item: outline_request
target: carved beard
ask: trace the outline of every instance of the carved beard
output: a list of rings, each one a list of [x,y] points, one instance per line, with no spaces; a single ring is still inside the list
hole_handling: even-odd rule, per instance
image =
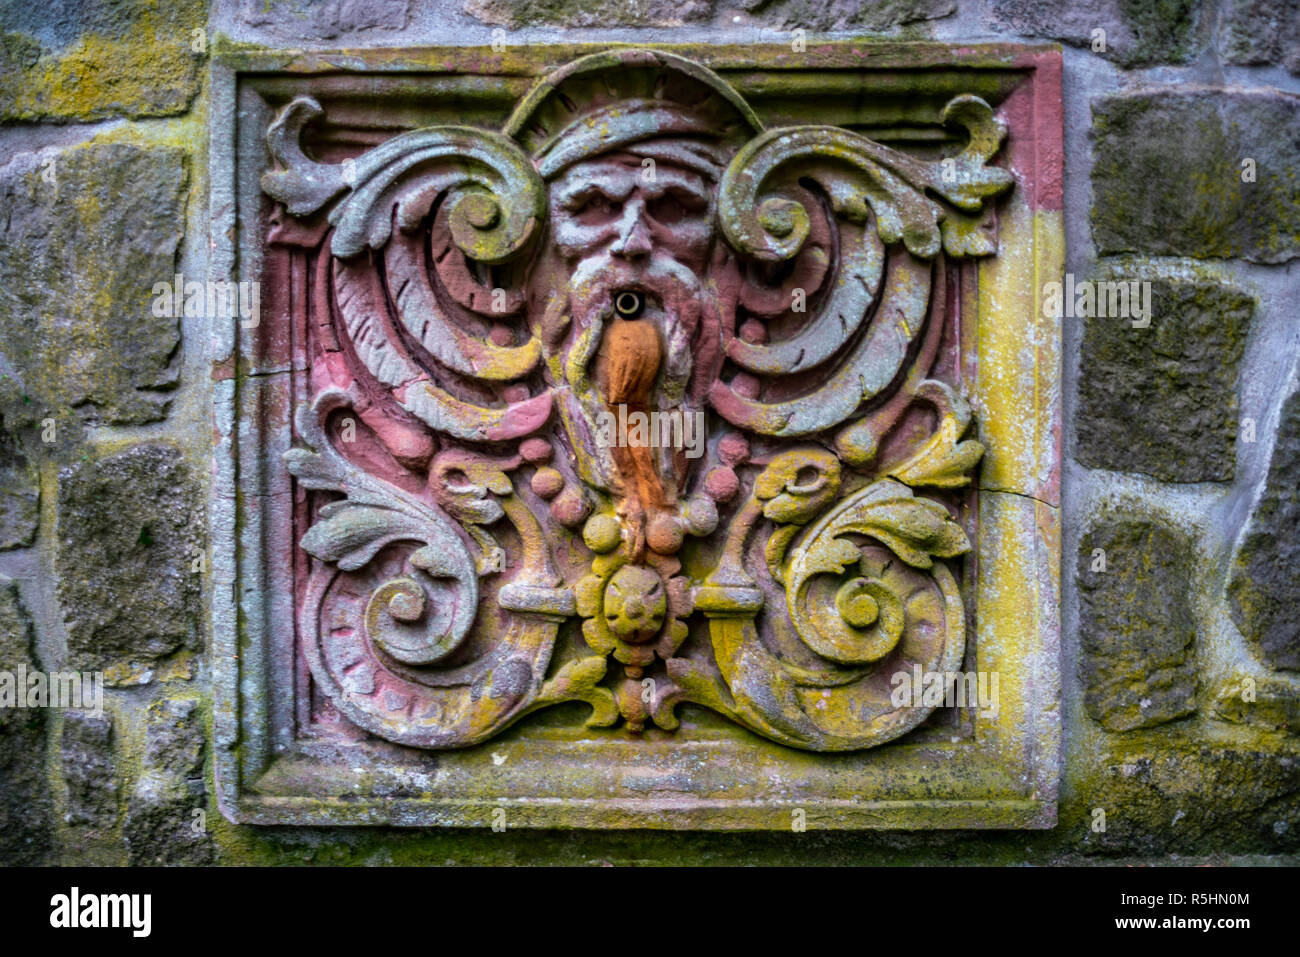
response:
[[[701,313],[702,283],[687,266],[656,250],[644,264],[632,264],[603,252],[579,261],[569,282],[569,300],[574,322],[580,330],[605,325],[595,370],[602,393],[609,402],[629,401],[615,394],[631,389],[644,393],[637,398],[647,402],[654,391],[657,404],[681,402],[692,369],[690,342],[698,326]],[[610,368],[603,360],[610,343],[609,327],[643,325],[655,332],[659,358],[665,360],[661,377],[658,368],[648,372],[644,366]],[[613,314],[613,296],[621,290],[639,291],[648,298],[644,314],[636,320],[620,320]],[[625,333],[646,347],[652,342],[648,332]],[[615,380],[608,379],[611,372],[617,376]]]
[[[593,386],[586,401],[578,399],[569,407],[581,413],[585,430],[593,437],[589,450],[604,460],[610,481],[598,483],[621,498],[619,509],[637,527],[652,512],[673,508],[691,468],[680,430],[673,433],[674,445],[664,447],[624,444],[627,435],[610,435],[601,426],[602,414],[624,422],[640,412],[652,423],[651,412],[690,418],[693,427],[703,422],[700,399],[709,385],[700,376],[715,375],[718,354],[718,312],[711,287],[687,266],[657,249],[641,262],[628,262],[602,251],[577,262],[568,283],[568,303],[576,334],[570,358],[584,368]],[[647,302],[642,316],[623,320],[614,313],[613,296],[624,290],[640,291]],[[694,440],[702,447],[703,433]]]

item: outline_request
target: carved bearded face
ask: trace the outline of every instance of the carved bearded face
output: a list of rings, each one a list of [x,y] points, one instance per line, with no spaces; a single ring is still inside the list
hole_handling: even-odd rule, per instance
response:
[[[606,355],[621,342],[636,353],[623,363],[624,382],[609,382],[607,369],[601,369],[606,402],[651,403],[650,389],[661,368],[670,398],[679,398],[690,368],[689,341],[700,319],[702,282],[713,238],[713,183],[699,172],[624,152],[579,162],[568,169],[552,184],[550,196],[554,244],[570,271],[570,305],[579,330],[599,321],[610,323],[602,344]],[[621,320],[613,311],[614,297],[627,290],[644,294],[644,311],[636,320]]]
[[[645,264],[665,254],[680,264],[702,272],[712,237],[712,185],[699,173],[665,164],[651,164],[632,155],[625,154],[585,161],[572,166],[551,186],[553,236],[563,256],[572,261],[604,254],[628,263]]]
[[[663,139],[579,161],[560,173],[550,185],[550,219],[554,249],[566,266],[570,315],[575,328],[573,347],[592,382],[591,400],[582,411],[589,423],[603,412],[619,408],[650,411],[681,408],[692,403],[687,387],[699,358],[697,330],[708,311],[706,274],[713,245],[716,171],[673,161],[681,144]],[[679,449],[617,447],[588,450],[596,455],[608,454],[612,484],[623,492],[626,510],[635,516],[670,505],[686,468]],[[637,293],[643,306],[636,317],[622,317],[614,304],[626,293]]]

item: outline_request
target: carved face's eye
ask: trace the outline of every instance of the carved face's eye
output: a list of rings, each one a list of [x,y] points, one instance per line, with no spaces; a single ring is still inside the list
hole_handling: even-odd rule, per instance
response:
[[[574,213],[575,217],[582,223],[592,225],[607,222],[618,217],[621,213],[622,203],[600,193],[594,193],[589,195],[579,203]]]
[[[674,225],[681,221],[687,214],[687,210],[684,204],[677,198],[671,195],[665,195],[652,199],[647,205],[647,209],[651,217],[657,222],[664,225]]]
[[[669,226],[680,224],[683,220],[707,216],[709,205],[707,197],[687,188],[672,186],[662,194],[649,198],[646,207],[648,215],[659,224]]]

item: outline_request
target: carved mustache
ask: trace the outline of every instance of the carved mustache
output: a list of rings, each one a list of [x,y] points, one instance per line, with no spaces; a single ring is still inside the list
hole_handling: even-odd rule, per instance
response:
[[[625,396],[644,395],[661,369],[664,400],[674,403],[682,398],[692,371],[691,340],[700,322],[704,285],[692,270],[665,253],[653,253],[645,263],[630,263],[605,253],[581,261],[570,279],[570,305],[577,324],[591,333],[579,347],[583,367],[594,354],[602,334],[595,330],[605,326],[604,336],[614,335],[618,341],[610,341],[615,379],[610,383],[615,392]],[[649,301],[644,318],[628,321],[617,318],[613,305],[614,296],[628,290],[639,291]]]
[[[577,320],[584,324],[593,319],[604,320],[613,314],[613,296],[617,291],[634,290],[647,294],[653,308],[655,301],[669,317],[686,323],[690,333],[698,316],[698,306],[691,308],[688,304],[698,301],[703,286],[693,271],[670,256],[662,253],[653,253],[645,264],[629,263],[604,252],[581,261],[572,274],[569,285],[571,305]]]
[[[665,252],[654,251],[645,261],[630,262],[601,251],[579,261],[568,276],[565,300],[572,323],[579,331],[565,359],[566,377],[571,383],[584,382],[587,370],[612,322],[622,322],[612,305],[616,294],[630,289],[643,294],[648,304],[639,322],[656,329],[661,337],[657,351],[662,401],[673,403],[683,399],[699,361],[706,373],[691,390],[691,401],[700,402],[708,374],[715,374],[720,347],[715,333],[697,341],[703,315],[712,315],[715,328],[717,323],[715,293],[703,278]]]

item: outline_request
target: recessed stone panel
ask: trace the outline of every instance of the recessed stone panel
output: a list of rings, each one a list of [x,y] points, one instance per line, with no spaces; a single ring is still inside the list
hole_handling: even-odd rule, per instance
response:
[[[312,65],[231,54],[214,98],[242,105],[213,175],[214,234],[243,240],[213,251],[221,277],[261,284],[261,318],[217,316],[217,468],[212,486],[217,777],[224,812],[251,823],[750,829],[1051,826],[1055,812],[1060,332],[1021,277],[1060,275],[1060,54],[1047,49],[922,47],[865,58],[853,45],[830,45],[792,74],[783,47],[595,51],[537,47],[500,70],[472,52],[420,51],[327,78]]]

